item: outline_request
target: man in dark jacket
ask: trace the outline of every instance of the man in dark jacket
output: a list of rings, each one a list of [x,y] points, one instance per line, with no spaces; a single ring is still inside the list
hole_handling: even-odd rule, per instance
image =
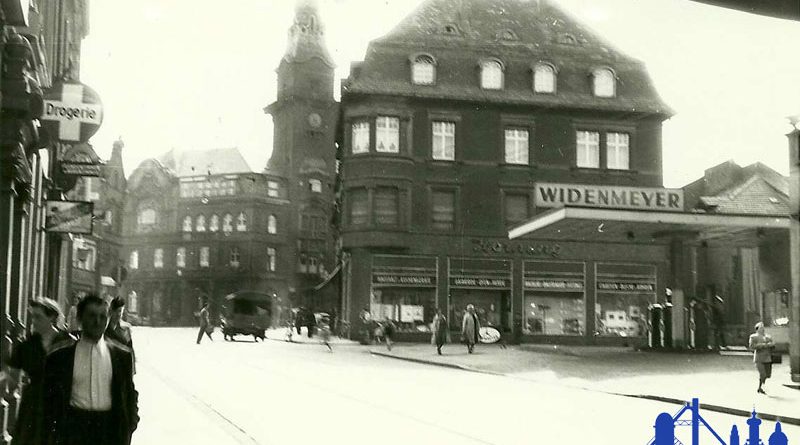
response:
[[[88,295],[78,304],[77,315],[82,327],[81,339],[51,352],[46,359],[44,379],[44,419],[45,445],[129,445],[132,434],[138,426],[138,395],[133,380],[133,357],[130,349],[113,340],[103,338],[108,324],[108,306],[105,301],[95,295]]]

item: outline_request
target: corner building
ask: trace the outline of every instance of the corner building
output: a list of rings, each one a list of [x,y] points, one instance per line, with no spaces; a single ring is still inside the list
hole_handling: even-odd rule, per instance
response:
[[[640,238],[630,231],[619,239],[599,242],[576,235],[538,236],[509,240],[509,229],[562,204],[604,208],[619,207],[642,210],[683,211],[682,197],[662,188],[661,125],[672,113],[657,94],[642,63],[623,54],[549,2],[510,0],[475,1],[428,0],[386,35],[370,43],[364,62],[355,63],[342,85],[341,180],[342,205],[341,242],[345,254],[343,311],[354,321],[366,306],[375,318],[393,318],[402,336],[419,338],[428,330],[437,306],[446,311],[453,330],[459,330],[465,305],[474,303],[482,323],[526,341],[592,343],[646,342],[646,311],[671,280],[670,239]]]

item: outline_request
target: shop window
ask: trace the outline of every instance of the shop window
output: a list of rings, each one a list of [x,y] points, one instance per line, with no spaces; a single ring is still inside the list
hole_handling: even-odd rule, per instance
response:
[[[199,263],[200,267],[205,268],[209,267],[210,261],[210,248],[205,246],[200,248]]]
[[[379,116],[376,120],[376,151],[386,153],[399,153],[399,118],[393,117]]]
[[[176,252],[176,265],[178,268],[182,268],[186,267],[186,248],[182,247],[179,247]]]
[[[435,289],[407,287],[384,287],[372,290],[370,309],[372,320],[392,320],[397,328],[398,332],[430,332],[430,328],[435,312]]]
[[[455,191],[433,191],[432,196],[432,228],[436,230],[453,230],[455,226]]]
[[[238,247],[232,247],[230,250],[229,261],[229,265],[232,267],[239,267],[240,263],[240,252]]]
[[[606,134],[606,158],[607,168],[612,169],[625,170],[629,170],[629,135],[626,133],[610,132]]]
[[[489,60],[481,63],[481,77],[480,75],[481,88],[486,89],[498,90],[503,88],[503,67],[499,61],[495,60]]]
[[[529,133],[527,129],[513,128],[506,128],[504,132],[505,152],[505,162],[511,164],[518,164],[527,165],[529,162]]]
[[[412,69],[412,83],[420,85],[430,85],[435,83],[436,69],[435,59],[428,55],[419,55],[413,60]]]
[[[525,194],[508,194],[504,195],[505,219],[507,225],[511,225],[525,221],[529,218],[529,197]]]
[[[585,309],[583,293],[557,292],[526,292],[524,300],[524,333],[535,335],[584,335],[584,325]]]
[[[309,188],[311,192],[316,193],[321,193],[322,191],[322,183],[320,180],[316,179],[309,179],[308,184],[309,182]]]
[[[600,133],[592,131],[577,131],[576,150],[576,166],[583,168],[599,168],[600,164]]]
[[[204,215],[199,215],[196,220],[196,231],[199,232],[205,232],[206,230],[206,219]]]
[[[349,192],[350,204],[349,221],[351,225],[366,225],[368,222],[368,193],[366,189],[354,189]]]
[[[275,181],[268,181],[267,184],[267,193],[269,197],[279,197],[279,189],[280,191],[279,183]]]
[[[551,64],[542,63],[535,65],[534,72],[534,93],[555,93],[556,81],[556,73],[555,69]]]
[[[275,272],[276,270],[276,263],[277,257],[276,250],[277,249],[271,247],[267,248],[267,270],[270,272]]]
[[[655,267],[646,265],[604,264],[596,264],[596,290],[597,288],[595,315],[596,334],[604,336],[629,337],[642,337],[647,336],[647,322],[648,306],[656,301],[655,285],[656,281]]]
[[[191,216],[186,216],[184,217],[182,227],[183,232],[191,232],[192,230],[192,220]]]
[[[129,268],[133,270],[134,270],[138,269],[139,265],[139,258],[138,251],[134,250],[130,252],[129,259]]]
[[[351,145],[353,154],[365,153],[369,152],[370,126],[368,122],[357,122],[352,125],[352,132]]]
[[[243,232],[247,230],[247,219],[246,215],[242,212],[240,212],[236,219],[237,223],[236,228],[237,231]]]
[[[432,158],[435,160],[449,160],[451,161],[455,159],[455,130],[456,124],[452,122],[433,121],[432,124]]]
[[[269,215],[267,221],[267,232],[270,234],[276,234],[277,232],[277,217],[274,215]]]
[[[154,251],[153,262],[153,266],[158,269],[163,268],[163,255],[164,253],[162,248],[156,248]]]
[[[399,223],[398,208],[398,191],[396,188],[386,187],[378,187],[375,191],[375,222],[379,225],[396,225]]]
[[[607,68],[601,68],[593,71],[592,76],[592,80],[593,94],[597,97],[614,97],[616,93],[615,88],[615,76],[614,72]]]
[[[233,216],[230,214],[225,214],[223,218],[222,229],[223,232],[227,234],[231,233],[233,230],[233,225],[232,227],[233,220]]]
[[[209,227],[209,231],[212,232],[217,232],[219,229],[219,216],[215,214],[213,214],[210,219]]]

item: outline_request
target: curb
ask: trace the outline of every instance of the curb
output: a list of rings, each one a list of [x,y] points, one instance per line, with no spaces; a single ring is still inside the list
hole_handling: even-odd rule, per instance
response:
[[[307,342],[289,341],[284,339],[265,337],[265,340],[267,340],[284,343],[299,345],[310,345],[319,346],[323,344],[319,342]],[[338,343],[330,342],[331,346],[352,346],[357,345],[357,342],[347,343]]]
[[[422,364],[436,366],[489,375],[500,376],[514,378],[512,375],[490,371],[483,370],[462,365],[437,362],[428,360],[409,357],[403,357],[389,353],[370,350],[370,354],[378,356]],[[668,397],[644,394],[630,394],[604,391],[583,387],[581,389],[605,393],[611,395],[649,400],[680,405],[685,405],[687,401]],[[707,410],[747,418],[751,417],[751,412],[744,410],[717,405],[704,403],[700,403],[700,408]],[[800,418],[777,415],[769,413],[759,412],[758,417],[763,420],[778,421],[782,423],[800,426]]]

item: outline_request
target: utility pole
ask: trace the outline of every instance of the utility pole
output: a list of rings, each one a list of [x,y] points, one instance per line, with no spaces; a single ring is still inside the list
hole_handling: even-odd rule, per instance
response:
[[[794,128],[787,136],[789,140],[790,178],[790,216],[791,220],[790,233],[790,255],[791,291],[789,334],[790,352],[790,369],[792,382],[800,382],[800,117],[789,118]]]

